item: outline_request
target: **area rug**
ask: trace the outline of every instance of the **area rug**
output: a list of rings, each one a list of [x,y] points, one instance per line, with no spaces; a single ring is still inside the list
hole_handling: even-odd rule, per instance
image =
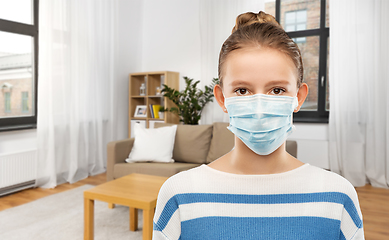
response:
[[[19,240],[23,239],[36,240],[79,240],[83,239],[84,229],[84,208],[83,191],[92,188],[92,185],[84,185],[74,189],[48,196],[26,204],[12,208],[0,211],[0,240]],[[139,221],[138,230],[134,232],[129,231],[129,208],[124,206],[116,205],[115,209],[109,209],[106,202],[95,201],[95,240],[107,240],[111,239],[120,240],[129,239],[133,240],[142,239],[142,210],[138,211],[139,215],[138,220]]]

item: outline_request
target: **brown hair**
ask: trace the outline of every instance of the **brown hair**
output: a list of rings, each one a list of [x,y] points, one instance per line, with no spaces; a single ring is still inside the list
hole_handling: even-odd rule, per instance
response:
[[[290,57],[296,67],[298,75],[297,84],[299,88],[303,80],[303,65],[300,51],[296,43],[291,39],[274,18],[274,17],[261,11],[258,14],[250,12],[239,15],[236,19],[236,24],[232,30],[232,33],[223,44],[220,52],[219,59],[218,73],[219,75],[220,84],[222,87],[222,79],[223,65],[227,58],[228,54],[235,50],[245,47],[251,47],[260,46],[277,50],[285,54]]]

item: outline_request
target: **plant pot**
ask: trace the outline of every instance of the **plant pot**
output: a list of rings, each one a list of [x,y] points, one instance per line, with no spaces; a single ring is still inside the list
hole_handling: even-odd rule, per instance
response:
[[[158,112],[159,118],[160,119],[164,119],[164,112]]]

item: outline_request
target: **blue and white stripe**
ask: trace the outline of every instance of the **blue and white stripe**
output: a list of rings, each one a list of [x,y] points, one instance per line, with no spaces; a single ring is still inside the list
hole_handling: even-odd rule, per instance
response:
[[[273,192],[282,192],[282,181],[295,181],[295,190],[313,190],[311,183],[304,187],[299,180],[303,174],[306,178],[312,171],[317,172],[317,168],[307,165],[296,171],[273,175],[258,175],[256,179],[253,175],[243,176],[221,173],[204,165],[200,167],[175,176],[167,181],[162,188],[158,200],[154,223],[154,239],[293,239],[352,239],[358,229],[362,229],[362,220],[356,196],[347,194],[347,191],[334,191],[340,189],[349,188],[349,185],[341,183],[345,179],[323,171],[322,173],[328,181],[337,181],[331,191],[321,191],[332,184],[323,184],[321,177],[316,179],[320,187],[316,187],[315,191],[300,193],[291,193],[290,189],[285,193],[270,193],[270,187],[264,192],[260,187],[255,188],[258,192],[247,193],[247,185],[257,182],[256,186],[262,186],[261,182],[273,182]],[[234,178],[226,193],[221,192],[223,183],[227,183]],[[218,188],[210,187],[221,184]]]

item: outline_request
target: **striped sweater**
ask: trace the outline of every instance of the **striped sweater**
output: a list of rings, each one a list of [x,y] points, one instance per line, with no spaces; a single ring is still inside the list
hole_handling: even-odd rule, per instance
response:
[[[361,213],[356,192],[353,186],[344,178],[334,173],[306,164],[298,168],[283,173],[264,175],[245,175],[228,173],[216,170],[206,165],[202,165],[196,168],[176,174],[166,181],[159,192],[154,220],[153,240],[202,239],[222,240],[229,239],[233,240],[242,239],[300,239],[304,240],[315,239],[331,240],[336,239],[359,240],[364,238]]]

